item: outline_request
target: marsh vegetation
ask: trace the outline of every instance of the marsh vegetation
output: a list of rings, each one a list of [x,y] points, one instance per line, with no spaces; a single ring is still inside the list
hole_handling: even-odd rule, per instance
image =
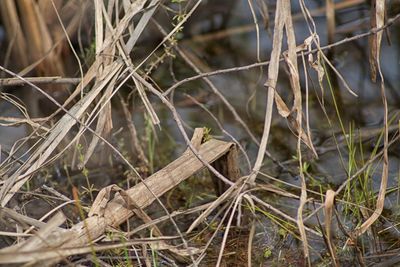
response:
[[[372,0],[327,1],[289,1],[240,0],[230,1],[153,0],[65,1],[61,0],[25,1],[2,0],[0,34],[0,137],[1,143],[0,180],[0,263],[15,266],[344,266],[394,266],[400,262],[400,171],[399,134],[400,121],[399,64],[399,1]]]

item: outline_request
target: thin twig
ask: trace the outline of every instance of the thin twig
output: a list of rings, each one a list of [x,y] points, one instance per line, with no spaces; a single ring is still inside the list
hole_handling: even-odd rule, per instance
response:
[[[28,81],[34,84],[77,84],[82,80],[79,78],[65,78],[58,76],[55,76],[51,77],[25,77],[26,82],[18,78],[8,78],[0,79],[0,86],[18,86],[27,84],[26,81]]]

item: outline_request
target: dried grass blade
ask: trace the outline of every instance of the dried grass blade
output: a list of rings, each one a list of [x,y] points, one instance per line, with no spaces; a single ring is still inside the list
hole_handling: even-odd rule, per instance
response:
[[[42,165],[48,158],[65,136],[71,128],[73,126],[77,123],[76,119],[79,119],[101,91],[120,69],[121,65],[117,63],[115,63],[106,67],[105,77],[82,99],[71,108],[68,113],[63,116],[46,139],[23,166],[15,173],[9,179],[11,182],[1,188],[0,192],[1,202],[1,206],[5,206],[14,194],[30,177],[32,173],[42,166]]]
[[[139,94],[148,114],[151,119],[152,123],[155,125],[159,125],[160,123],[160,121],[157,115],[157,114],[151,104],[146,94],[145,89],[142,84],[141,82],[140,82],[132,76],[133,79]]]
[[[275,92],[275,103],[277,106],[278,113],[283,117],[286,118],[288,118],[291,113],[290,109],[288,107],[281,97],[280,96],[278,92]]]
[[[103,28],[104,23],[102,13],[102,11],[104,7],[104,2],[100,0],[96,0],[94,1],[95,15],[95,37],[96,51],[96,55],[99,55],[100,51],[100,49],[103,45],[104,35],[104,26]]]
[[[303,131],[302,124],[302,100],[297,59],[295,34],[292,21],[290,0],[284,0],[285,4],[284,12],[284,16],[287,39],[288,47],[288,53],[285,59],[289,69],[291,86],[294,96],[294,104],[293,109],[296,113],[296,120],[298,136],[297,149],[298,159],[300,168],[301,186],[301,190],[300,201],[297,214],[297,223],[302,241],[304,253],[304,256],[307,260],[310,267],[310,261],[307,237],[303,219],[303,208],[307,200],[307,193],[306,182],[302,168],[303,164],[301,150],[301,140],[308,141]],[[312,147],[312,143],[307,145]]]
[[[324,207],[325,215],[325,225],[326,237],[329,250],[331,256],[333,260],[334,266],[339,266],[337,256],[333,244],[332,246],[331,225],[333,212],[335,196],[335,191],[329,189],[326,193],[325,203]]]
[[[125,46],[127,53],[130,53],[132,50],[143,31],[145,27],[148,23],[156,10],[157,7],[160,2],[160,0],[152,0],[149,6],[151,8],[147,8],[145,12],[137,24],[134,31],[131,35],[128,41]]]
[[[98,52],[102,52],[110,47],[115,47],[115,43],[118,41],[125,30],[129,25],[129,24],[134,16],[142,10],[147,0],[138,0],[133,2],[125,14],[125,15],[119,22],[116,28],[115,28],[110,36],[104,40],[103,45]]]
[[[234,195],[234,191],[235,193],[239,187],[240,188],[243,183],[245,179],[246,178],[243,178],[238,180],[235,184],[235,185],[231,186],[219,197],[199,216],[196,219],[190,226],[186,232],[186,233],[190,233],[195,228],[202,222],[204,221],[206,217],[222,203]]]
[[[131,4],[124,16],[120,21],[116,28],[112,30],[111,34],[108,34],[103,43],[103,45],[98,52],[99,53],[103,52],[108,49],[113,48],[117,40],[119,40],[124,30],[128,27],[131,20],[134,16],[142,10],[146,0],[138,0]],[[101,63],[96,61],[103,60],[98,57],[86,73],[81,82],[79,83],[74,91],[64,103],[64,107],[74,99],[81,91],[85,87],[98,75],[97,68]]]
[[[56,229],[62,224],[66,221],[66,218],[62,212],[58,212],[55,216],[52,217],[46,225],[46,226],[41,229],[20,248],[19,251],[25,251],[36,250],[45,246],[47,246],[48,237],[50,233]]]
[[[370,47],[369,54],[369,59],[371,75],[371,80],[376,83],[377,75],[377,66],[378,64],[382,38],[383,32],[379,31],[369,37],[369,43]],[[383,27],[384,23],[385,5],[385,0],[373,0],[371,4],[371,18],[370,23],[371,29]]]
[[[94,1],[95,15],[95,35],[96,53],[96,57],[100,57],[101,48],[103,47],[104,35],[104,29],[103,27],[104,23],[102,14],[102,10],[104,7],[104,2],[101,0],[96,0]],[[101,65],[99,60],[96,60],[95,62],[97,66],[96,67],[97,71],[101,73],[102,70]]]
[[[37,251],[37,250],[26,252],[0,252],[0,263],[21,263],[30,262],[24,266],[53,266],[57,263],[53,260],[56,259],[61,260],[61,259],[69,256],[78,255],[109,250],[118,249],[125,249],[130,246],[145,244],[151,244],[160,242],[161,238],[147,238],[133,241],[119,242],[116,244],[111,244],[95,246],[91,244],[84,246],[78,246],[67,248],[58,248],[46,250]],[[163,237],[164,240],[172,239],[176,239],[176,237]],[[199,250],[194,249],[190,251],[197,252]]]
[[[95,135],[93,135],[92,139],[84,157],[83,165],[87,163],[94,152],[100,139],[99,140],[99,136],[104,136],[105,138],[109,137],[112,129],[112,124],[111,103],[109,99],[112,95],[113,89],[116,81],[119,75],[115,75],[106,89],[102,99],[104,100],[103,107],[99,112],[98,119],[95,132],[96,132],[98,136]]]
[[[271,54],[270,63],[268,67],[268,77],[267,81],[264,86],[268,88],[266,109],[265,112],[265,117],[263,133],[255,164],[254,164],[252,173],[250,174],[249,181],[250,183],[254,183],[257,175],[261,167],[264,157],[268,141],[271,124],[275,90],[279,71],[279,61],[281,50],[283,36],[284,18],[284,9],[287,8],[284,1],[277,1],[277,4],[275,16],[275,21],[272,50]]]
[[[133,73],[135,73],[136,69],[133,65],[132,61],[125,52],[126,50],[124,43],[121,41],[119,45],[118,44],[119,51],[123,58],[126,65],[129,69],[129,70],[132,74],[132,78],[135,84],[136,88],[150,118],[154,126],[155,125],[159,125],[160,121],[157,115],[146,94],[145,89],[142,84],[135,78],[134,77]]]
[[[42,248],[47,246],[49,241],[48,237],[53,231],[58,231],[59,235],[55,235],[50,241],[55,247],[59,245],[59,241],[58,237],[63,237],[63,240],[69,236],[65,235],[66,231],[57,227],[65,222],[66,218],[61,212],[59,212],[50,219],[48,223],[41,223],[42,225],[40,229],[32,236],[27,240],[23,242],[16,244],[17,245],[7,247],[1,250],[0,257],[0,263],[4,260],[3,256],[9,253],[20,253],[32,251],[38,251]],[[8,262],[12,261],[10,258]]]
[[[278,208],[276,208],[273,206],[269,204],[264,201],[253,195],[251,195],[251,198],[256,202],[262,205],[273,212],[285,219],[285,220],[290,221],[295,223],[297,222],[295,218],[293,218],[287,214],[283,212]],[[305,230],[315,235],[316,236],[322,237],[322,235],[318,232],[310,228],[306,227],[305,226]]]
[[[384,107],[384,136],[383,159],[383,164],[382,171],[380,188],[377,199],[376,207],[372,215],[359,227],[355,230],[348,242],[354,243],[355,239],[369,229],[370,226],[380,217],[384,207],[384,203],[385,199],[388,180],[389,169],[388,148],[389,141],[388,132],[388,107],[387,100],[385,92],[384,79],[381,69],[380,62],[380,42],[382,41],[379,38],[375,41],[377,42],[376,47],[379,48],[376,52],[376,67],[380,77],[381,82],[380,87],[382,100]],[[385,7],[385,0],[376,0],[376,16],[377,26],[380,27],[382,26],[384,21]],[[382,37],[382,32],[380,32],[380,38]]]
[[[175,246],[167,244],[168,243],[164,242],[161,240],[162,241],[151,243],[150,242],[150,247],[155,250],[169,250],[169,251],[182,257],[189,257],[189,256],[194,254],[198,254],[202,253],[203,250],[200,248],[190,247],[188,252],[188,249],[180,249]]]
[[[23,225],[32,226],[37,228],[41,228],[45,227],[46,223],[43,222],[27,216],[21,214],[12,209],[5,207],[1,207],[0,210],[0,217],[3,219],[9,218]]]

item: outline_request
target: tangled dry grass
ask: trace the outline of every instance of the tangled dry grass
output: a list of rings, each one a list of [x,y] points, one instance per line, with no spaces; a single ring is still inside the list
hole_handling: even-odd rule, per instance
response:
[[[384,32],[398,22],[399,14],[386,18],[385,1],[375,0],[371,6],[370,29],[335,43],[335,11],[363,5],[363,1],[326,2],[323,8],[310,10],[305,1],[298,1],[301,12],[293,15],[292,0],[277,1],[275,6],[259,1],[247,1],[253,25],[193,36],[190,41],[181,39],[186,33],[184,27],[203,9],[212,12],[202,1],[120,0],[68,1],[21,1],[5,0],[0,2],[2,21],[7,37],[8,47],[3,56],[1,87],[8,88],[24,85],[27,90],[21,103],[10,89],[1,93],[2,100],[17,108],[18,116],[0,116],[2,127],[26,126],[26,135],[15,142],[10,148],[2,148],[0,197],[1,203],[1,234],[4,238],[0,252],[0,263],[34,266],[70,265],[95,266],[208,266],[278,264],[288,263],[299,266],[321,264],[338,266],[353,263],[363,266],[376,262],[377,254],[398,253],[399,243],[391,240],[383,249],[378,239],[381,232],[398,232],[395,216],[384,215],[389,175],[389,148],[398,146],[398,124],[398,116],[390,117],[380,53]],[[350,154],[355,153],[354,140],[362,142],[380,135],[381,144],[360,164],[349,156],[346,180],[336,186],[312,185],[313,177],[308,170],[310,158],[317,161],[322,149],[315,146],[309,114],[311,77],[317,77],[317,86],[321,93],[321,110],[325,111],[324,88],[329,88],[334,78],[353,98],[358,96],[332,61],[332,48],[367,37],[370,43],[369,58],[372,79],[380,90],[383,115],[382,130],[366,135],[357,135],[340,122],[344,141],[335,140],[334,149],[346,146]],[[241,72],[259,68],[264,83],[263,102],[264,111],[260,138],[243,116],[246,105],[234,106],[230,97],[222,92],[212,78],[218,75]],[[212,70],[198,55],[188,48],[190,44],[215,40],[246,31],[256,31],[255,59],[248,65]],[[295,141],[295,168],[290,168],[270,151],[274,111],[293,133],[289,138]],[[227,129],[220,119],[202,100],[205,95],[189,89],[178,90],[200,80],[215,100],[220,102],[256,149],[256,153],[250,154],[247,147]],[[203,109],[228,141],[219,140],[202,127],[188,130],[188,123],[178,109],[186,101]],[[164,153],[160,144],[169,140],[157,140],[156,132],[167,131],[170,123],[188,148],[176,158],[166,158],[164,166],[155,165],[155,155]],[[194,206],[190,206],[185,185],[193,176],[215,181],[216,194],[209,194]],[[291,237],[300,241],[302,253],[288,252],[282,258],[280,248],[264,246],[261,252],[255,248],[261,234],[266,239]],[[378,192],[363,188],[362,199],[348,198],[350,194],[358,195],[360,177],[368,176],[373,165],[381,161],[380,185]],[[41,217],[30,216],[23,208],[27,201],[24,197],[41,199],[53,204]],[[194,75],[178,80],[170,70],[171,82],[166,87],[162,77],[168,62],[178,62]],[[267,174],[262,169],[268,162],[299,178],[299,184],[292,184]],[[88,174],[103,165],[109,171],[107,184],[95,188]],[[261,26],[272,31],[272,47],[266,62],[262,60]],[[315,14],[323,14],[326,18],[327,45],[321,44],[318,26],[314,19]],[[124,141],[128,146],[121,146],[115,138],[119,121],[115,117],[123,117],[123,127],[127,132]],[[296,37],[295,19],[305,20],[307,27],[307,37],[301,40]],[[269,199],[295,202],[296,214],[291,214]],[[67,181],[51,181],[42,174],[61,170],[67,173],[61,177]],[[281,76],[287,78],[290,94],[281,92],[278,85]],[[83,185],[78,187],[67,171],[80,173]],[[180,198],[186,199],[186,207],[180,210],[170,202]],[[212,184],[197,178],[189,187],[206,187]],[[271,223],[260,232],[260,214]],[[351,225],[344,222],[349,215],[361,214]],[[118,173],[118,166],[122,166],[124,172]],[[156,31],[158,38],[151,38]]]

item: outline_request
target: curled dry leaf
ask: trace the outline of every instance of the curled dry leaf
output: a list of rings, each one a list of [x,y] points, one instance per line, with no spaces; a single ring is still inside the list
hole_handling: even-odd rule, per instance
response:
[[[338,263],[336,253],[333,245],[332,244],[331,228],[332,216],[334,205],[335,195],[335,191],[329,189],[326,193],[325,205],[324,209],[325,213],[325,227],[327,243],[331,257],[333,258],[334,266],[338,266]]]
[[[287,106],[283,100],[277,92],[275,92],[275,102],[277,106],[278,113],[283,117],[286,118],[290,115],[291,111],[290,110]]]

